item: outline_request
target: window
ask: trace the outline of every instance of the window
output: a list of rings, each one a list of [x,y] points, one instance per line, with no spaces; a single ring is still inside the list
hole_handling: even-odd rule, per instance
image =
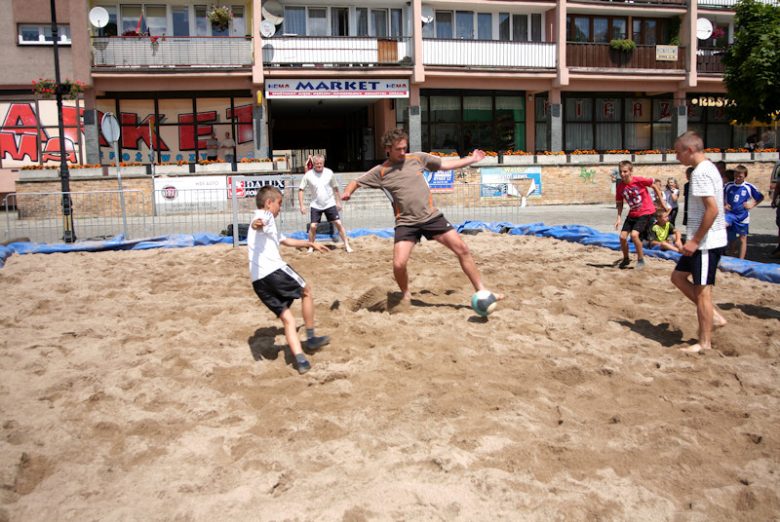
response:
[[[526,14],[519,14],[499,13],[498,26],[499,32],[498,39],[502,41],[541,41],[542,36],[541,15],[535,14],[530,15]]]
[[[388,12],[384,9],[371,9],[371,36],[382,37],[388,36]]]
[[[542,41],[542,14],[531,14],[531,41],[540,42]]]
[[[291,34],[305,36],[306,34],[306,9],[303,7],[285,7],[284,10],[285,14],[283,24],[283,34]]]
[[[349,8],[331,8],[331,36],[349,36]]]
[[[402,9],[390,9],[390,36],[397,37],[403,36],[403,24]]]
[[[452,12],[446,11],[437,11],[435,15],[436,31],[436,38],[445,39],[449,39],[453,38],[452,16]]]
[[[514,14],[512,17],[512,41],[528,41],[528,16],[526,15]]]
[[[574,42],[608,43],[610,40],[627,38],[626,31],[628,19],[624,17],[584,16],[575,16],[573,17],[567,17],[567,41]],[[634,23],[638,20],[634,18]]]
[[[472,12],[456,11],[456,38],[461,39],[474,39],[474,13]]]
[[[18,30],[18,43],[21,45],[51,45],[53,41],[51,25],[19,25]],[[70,34],[70,29],[68,25],[58,25],[58,45],[71,45]]]
[[[166,6],[162,5],[146,5],[145,10],[144,19],[147,25],[147,28],[150,34],[159,36],[167,34],[167,19]]]
[[[479,40],[492,40],[492,15],[489,13],[479,13],[477,22],[478,28],[478,34],[477,36]]]
[[[190,36],[189,21],[189,8],[186,6],[172,6],[173,36]]]
[[[355,10],[357,30],[357,36],[368,36],[368,8],[356,8]]]
[[[668,43],[670,39],[670,23],[668,19],[638,19],[633,19],[632,28],[633,39],[637,44],[652,45]]]
[[[499,13],[499,41],[510,41],[510,17],[508,13]]]
[[[307,36],[328,36],[327,15],[327,8],[308,8],[308,23]]]

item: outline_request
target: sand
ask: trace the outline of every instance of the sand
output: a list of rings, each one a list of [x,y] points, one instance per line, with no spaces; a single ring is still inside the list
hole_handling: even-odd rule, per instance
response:
[[[509,296],[488,319],[478,316],[467,306],[473,291],[453,255],[441,245],[424,242],[414,250],[410,266],[412,307],[394,306],[399,294],[392,278],[391,240],[369,237],[354,239],[355,254],[346,254],[340,246],[328,255],[284,249],[285,259],[313,285],[318,335],[331,335],[333,344],[309,357],[314,369],[303,376],[297,373],[279,321],[257,300],[249,283],[245,249],[222,245],[171,250],[11,256],[0,272],[0,426],[0,522],[9,521],[623,521],[766,521],[780,518],[780,287],[720,271],[713,299],[730,324],[714,333],[715,349],[699,355],[677,352],[696,338],[695,308],[669,283],[673,262],[649,257],[644,271],[614,269],[617,252],[549,239],[486,233],[466,237],[488,287]]]

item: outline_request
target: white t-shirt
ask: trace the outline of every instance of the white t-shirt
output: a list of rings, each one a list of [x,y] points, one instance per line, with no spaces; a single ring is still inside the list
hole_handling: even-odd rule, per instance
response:
[[[338,183],[331,169],[324,167],[322,173],[317,173],[314,169],[307,171],[300,183],[299,189],[304,190],[310,183],[312,187],[311,207],[321,211],[331,207],[336,206],[336,202],[333,188],[338,187]]]
[[[704,160],[692,171],[689,192],[687,234],[688,239],[693,237],[701,224],[705,212],[705,208],[702,197],[714,197],[718,210],[718,214],[711,227],[699,245],[699,250],[713,249],[727,246],[727,236],[723,198],[723,187],[722,178],[716,166],[710,160]]]
[[[673,199],[673,195],[679,195],[679,189],[667,189],[663,192],[664,200],[665,202],[670,209],[674,208],[678,208],[678,202]]]
[[[281,258],[279,244],[287,238],[278,229],[273,214],[266,210],[257,209],[254,213],[252,220],[261,219],[267,224],[260,230],[255,230],[250,226],[247,235],[247,242],[250,274],[252,282],[259,280],[287,265]]]

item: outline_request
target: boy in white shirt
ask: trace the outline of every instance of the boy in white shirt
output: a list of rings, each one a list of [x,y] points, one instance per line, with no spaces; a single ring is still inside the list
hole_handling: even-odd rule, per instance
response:
[[[283,324],[287,341],[296,359],[297,370],[301,375],[312,368],[302,349],[300,340],[297,333],[296,320],[290,309],[294,300],[300,298],[302,302],[302,312],[307,334],[307,349],[313,351],[326,345],[331,341],[329,336],[316,337],[314,333],[314,305],[310,287],[280,256],[279,245],[315,249],[320,252],[329,252],[328,248],[318,243],[304,241],[285,237],[277,227],[276,221],[282,206],[282,192],[277,188],[267,184],[259,190],[256,196],[257,207],[247,237],[250,274],[254,290],[263,303],[280,318]]]

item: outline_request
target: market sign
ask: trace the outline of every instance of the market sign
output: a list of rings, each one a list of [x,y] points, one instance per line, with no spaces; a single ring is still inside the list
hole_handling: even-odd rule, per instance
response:
[[[267,99],[290,98],[305,98],[309,97],[324,98],[409,98],[409,81],[401,79],[297,79],[295,80],[266,80],[265,85],[265,94]]]

